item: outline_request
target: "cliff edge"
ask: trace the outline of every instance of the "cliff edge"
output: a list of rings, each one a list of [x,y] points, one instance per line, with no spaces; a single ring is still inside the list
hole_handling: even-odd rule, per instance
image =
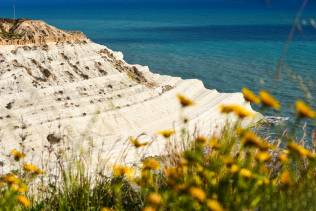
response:
[[[2,18],[0,21],[0,45],[26,45],[31,44],[40,45],[55,42],[80,41],[84,41],[88,39],[83,33],[79,32],[68,32],[58,29],[39,20],[19,19],[6,19]]]

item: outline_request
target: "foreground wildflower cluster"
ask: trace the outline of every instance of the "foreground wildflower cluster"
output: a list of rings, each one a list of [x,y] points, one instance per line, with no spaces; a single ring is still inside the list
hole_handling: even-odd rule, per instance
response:
[[[296,142],[294,137],[286,137],[282,140],[285,147],[280,148],[259,135],[253,129],[242,128],[238,120],[235,126],[225,129],[220,137],[209,137],[199,136],[194,139],[188,150],[172,155],[172,164],[166,164],[163,158],[148,158],[143,161],[139,174],[134,174],[133,179],[130,180],[131,167],[121,167],[119,175],[114,169],[114,175],[129,178],[129,182],[140,188],[140,192],[144,199],[142,211],[167,210],[211,210],[215,211],[230,210],[250,210],[254,209],[265,210],[294,209],[292,204],[281,202],[285,199],[290,199],[293,192],[298,191],[304,180],[308,180],[316,176],[316,155],[314,149],[308,149]],[[261,91],[258,96],[248,89],[242,89],[246,101],[259,105],[264,109],[270,108],[276,110],[281,108],[280,104],[272,95],[265,91]],[[241,105],[223,105],[220,110],[224,114],[234,114],[241,120],[255,114]],[[295,108],[295,112],[298,118],[314,118],[314,110],[301,101],[297,101]],[[182,96],[178,98],[183,108],[193,105],[193,101]],[[174,129],[157,132],[163,137],[168,139],[175,133]],[[302,206],[310,207],[308,202]],[[139,147],[139,144],[134,146]]]
[[[50,210],[140,210],[144,211],[173,210],[209,210],[213,211],[240,210],[314,210],[316,198],[316,160],[315,147],[311,141],[308,147],[292,133],[281,133],[270,139],[265,138],[256,128],[243,127],[241,123],[244,119],[255,115],[253,111],[241,105],[223,105],[219,108],[223,115],[235,115],[237,119],[234,125],[225,126],[220,135],[208,137],[200,135],[190,139],[190,145],[184,149],[162,157],[148,157],[143,159],[139,165],[132,166],[114,165],[110,177],[101,173],[91,178],[82,173],[82,168],[76,171],[63,169],[63,179],[60,184],[45,186],[45,196],[32,203],[27,197],[27,184],[35,177],[43,173],[40,169],[32,164],[23,162],[25,154],[16,150],[11,153],[12,160],[21,164],[18,173],[12,172],[1,176],[0,188],[1,192],[0,205],[12,210],[17,209]],[[279,110],[281,106],[277,99],[267,92],[262,91],[257,95],[248,89],[242,89],[245,100],[258,106],[261,112],[267,109]],[[315,117],[315,112],[312,107],[300,100],[292,106],[296,124],[303,120],[314,121]],[[181,145],[184,140],[183,134],[178,134],[173,128],[157,131],[158,141],[164,138],[167,142],[174,140]],[[152,143],[142,141],[137,138],[129,137],[129,143],[137,150],[144,149]],[[199,104],[182,95],[177,95],[182,110]],[[290,130],[297,130],[291,124]],[[189,122],[183,121],[184,127]]]
[[[31,203],[29,199],[26,195],[28,191],[28,184],[34,180],[37,176],[43,174],[43,171],[36,166],[30,163],[24,163],[22,159],[26,156],[23,152],[13,149],[10,154],[10,157],[12,157],[13,161],[17,163],[20,169],[14,170],[8,173],[1,175],[0,173],[0,205],[1,209],[8,210],[18,210],[24,208],[31,208]]]

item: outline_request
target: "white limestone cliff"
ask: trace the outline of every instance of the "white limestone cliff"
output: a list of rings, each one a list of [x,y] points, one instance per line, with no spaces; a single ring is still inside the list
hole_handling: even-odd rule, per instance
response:
[[[160,75],[150,72],[148,68],[140,65],[131,65],[124,62],[122,53],[112,51],[106,47],[92,42],[83,35],[71,37],[68,33],[48,25],[41,21],[20,20],[19,27],[24,29],[16,31],[21,35],[14,38],[10,41],[2,41],[8,39],[3,37],[0,46],[0,147],[1,152],[0,159],[7,165],[7,156],[12,149],[23,149],[27,155],[26,159],[42,167],[46,162],[53,162],[59,157],[51,152],[67,153],[67,151],[89,153],[93,155],[91,160],[87,161],[90,166],[100,162],[109,165],[116,163],[135,163],[145,156],[163,155],[168,153],[166,146],[167,141],[156,135],[156,131],[173,128],[178,130],[185,126],[190,132],[206,134],[217,134],[228,119],[220,113],[219,106],[223,104],[243,104],[249,108],[249,104],[245,103],[241,93],[220,93],[215,90],[206,89],[200,80],[184,80],[180,78]],[[195,106],[182,111],[176,97],[177,94],[182,94],[195,101]],[[153,141],[150,145],[141,149],[134,149],[127,138],[140,136],[143,141]],[[184,125],[181,118],[185,116],[189,121],[188,125]],[[2,19],[2,29],[5,30],[5,19]],[[39,28],[45,28],[44,32]]]

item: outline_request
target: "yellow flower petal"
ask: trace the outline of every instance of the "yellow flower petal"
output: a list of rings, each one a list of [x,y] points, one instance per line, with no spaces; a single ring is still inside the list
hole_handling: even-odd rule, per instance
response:
[[[153,207],[148,206],[146,207],[145,207],[141,210],[144,211],[155,211],[157,210]]]
[[[25,155],[24,153],[19,151],[15,149],[13,149],[10,154],[11,154],[16,161],[18,161],[26,156]]]
[[[27,172],[34,174],[41,174],[44,172],[36,166],[32,164],[28,163],[26,163],[23,165],[23,169]]]
[[[288,161],[288,157],[286,153],[281,153],[278,158],[282,163],[287,163]]]
[[[160,164],[156,159],[150,158],[143,161],[143,168],[145,169],[154,170],[158,170],[160,168]]]
[[[255,95],[252,91],[246,88],[243,88],[242,91],[244,97],[246,101],[251,102],[249,103],[260,104],[261,101],[259,97]]]
[[[153,193],[149,194],[148,198],[148,202],[154,205],[156,205],[156,206],[161,204],[162,203],[162,199],[160,195],[157,193]]]
[[[20,193],[24,193],[27,192],[28,188],[28,186],[24,184],[20,184],[18,189],[16,190]]]
[[[18,202],[22,204],[25,208],[29,208],[31,204],[28,198],[23,195],[21,195],[17,196],[17,198]]]
[[[292,183],[292,181],[291,176],[289,171],[284,171],[280,176],[280,183],[283,185],[291,185]]]
[[[175,134],[175,131],[173,130],[162,130],[164,131],[159,131],[158,134],[159,134],[165,138],[168,138]]]
[[[133,176],[134,172],[134,170],[132,168],[124,166],[119,165],[115,165],[113,168],[113,175],[116,177],[127,176],[125,177],[131,178]]]
[[[259,94],[261,101],[265,106],[270,107],[276,110],[279,110],[281,106],[279,102],[271,95],[267,92],[265,91],[261,91]]]
[[[101,211],[113,211],[113,209],[105,207],[101,208]]]
[[[148,145],[148,142],[141,143],[137,138],[130,137],[130,141],[132,145],[136,148],[144,147],[144,146]]]
[[[271,155],[267,152],[258,152],[260,153],[256,154],[255,159],[260,162],[265,162],[270,160],[271,159]]]
[[[20,179],[15,175],[10,173],[11,174],[8,174],[2,177],[2,180],[8,184],[12,185],[13,184],[18,184],[20,183]]]
[[[221,204],[216,200],[207,200],[207,207],[212,211],[224,211],[224,210]]]
[[[238,173],[239,169],[239,167],[235,164],[233,164],[230,169],[230,171],[233,175],[234,174]]]
[[[300,100],[298,100],[295,105],[295,108],[298,116],[302,118],[312,118],[310,119],[316,118],[316,112],[310,107],[302,101]]]
[[[261,150],[265,151],[269,149],[270,145],[264,140],[260,137],[255,134],[254,132],[248,131],[244,134],[244,136],[242,142],[243,145],[245,146],[256,147],[260,149]]]
[[[182,107],[184,107],[193,106],[194,104],[194,102],[190,99],[180,94],[178,94],[177,97]]]
[[[248,117],[253,116],[254,113],[250,111],[244,107],[240,105],[222,105],[221,108],[221,112],[223,113],[230,114],[228,113],[233,113],[237,116],[242,119]]]
[[[206,137],[202,136],[198,136],[195,140],[196,142],[200,144],[203,144],[207,143],[208,139]]]
[[[190,193],[192,197],[200,201],[201,202],[202,202],[206,199],[206,195],[204,191],[200,188],[196,187],[191,187],[189,190]]]
[[[212,139],[211,137],[210,143],[211,144],[209,144],[211,148],[217,150],[221,148],[221,144],[219,143],[218,139],[213,137]]]
[[[239,173],[240,173],[241,176],[249,179],[250,178],[253,176],[251,171],[247,169],[243,168],[244,169],[241,169]]]
[[[290,152],[292,152],[303,158],[307,157],[311,157],[312,155],[312,153],[308,150],[306,149],[302,146],[294,142],[288,144],[288,150],[289,148]]]

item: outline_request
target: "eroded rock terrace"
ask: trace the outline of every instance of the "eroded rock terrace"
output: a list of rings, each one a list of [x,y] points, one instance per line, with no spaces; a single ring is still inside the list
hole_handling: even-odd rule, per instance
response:
[[[223,104],[245,104],[241,93],[228,94],[206,89],[200,80],[183,80],[177,77],[164,76],[151,73],[148,68],[140,65],[130,65],[124,61],[122,53],[112,51],[106,47],[92,42],[81,33],[69,33],[48,25],[41,21],[23,20],[6,21],[0,18],[0,97],[0,124],[1,132],[0,143],[4,153],[0,158],[6,165],[7,155],[12,149],[22,147],[28,156],[27,159],[47,169],[54,167],[45,164],[57,160],[59,156],[51,157],[51,150],[71,149],[72,153],[79,151],[88,151],[93,156],[90,164],[101,162],[109,165],[117,162],[124,163],[135,163],[145,156],[153,156],[169,153],[165,145],[167,141],[154,135],[158,130],[183,128],[184,124],[181,118],[185,116],[190,122],[184,126],[190,131],[212,134],[218,133],[227,120],[219,111],[219,106]],[[144,141],[153,141],[150,145],[140,151],[131,146],[128,137],[140,135]],[[180,93],[191,98],[197,105],[182,112],[176,97]],[[4,31],[20,35],[9,39],[3,35]]]

